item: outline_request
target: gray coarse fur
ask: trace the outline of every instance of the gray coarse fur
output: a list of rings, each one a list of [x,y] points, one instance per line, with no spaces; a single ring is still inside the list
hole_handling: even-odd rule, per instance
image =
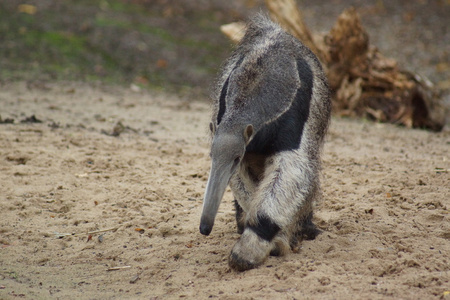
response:
[[[216,213],[226,187],[229,183],[235,198],[237,211],[236,218],[239,232],[243,234],[233,248],[229,260],[230,267],[237,270],[246,270],[262,264],[269,255],[283,255],[302,238],[314,238],[318,231],[312,222],[313,203],[320,197],[320,154],[329,122],[331,109],[330,94],[326,78],[319,62],[313,53],[300,42],[264,15],[260,14],[251,19],[247,26],[245,35],[223,67],[214,94],[214,103],[211,124],[212,143],[211,148],[212,165],[205,195],[200,231],[207,236],[212,229]],[[301,96],[308,109],[298,145],[277,151],[268,152],[248,151],[249,144],[265,126],[275,123],[292,108],[298,92],[307,86],[307,80],[311,81],[312,85],[310,94]],[[269,228],[267,235],[254,228]],[[271,232],[276,233],[272,238]]]

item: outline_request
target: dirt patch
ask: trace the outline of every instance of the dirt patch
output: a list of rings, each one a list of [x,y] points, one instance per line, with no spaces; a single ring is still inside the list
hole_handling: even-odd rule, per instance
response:
[[[229,251],[239,236],[236,232],[231,193],[227,191],[211,235],[205,238],[198,231],[203,194],[209,170],[207,129],[210,109],[204,102],[186,102],[172,95],[144,93],[110,87],[71,83],[28,88],[23,82],[1,86],[2,119],[11,119],[15,122],[0,125],[0,299],[47,299],[51,297],[68,299],[131,298],[149,299],[207,297],[226,299],[360,298],[365,299],[447,299],[450,289],[449,154],[450,132],[435,133],[337,118],[333,119],[325,147],[323,178],[324,200],[317,204],[315,221],[324,232],[315,240],[302,242],[299,251],[280,258],[269,258],[262,267],[242,273],[231,272],[227,265]],[[43,123],[20,123],[33,115]],[[123,130],[113,131],[120,121]]]

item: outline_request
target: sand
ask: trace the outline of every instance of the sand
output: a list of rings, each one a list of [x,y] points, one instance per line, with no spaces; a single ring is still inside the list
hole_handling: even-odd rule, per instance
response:
[[[83,83],[30,84],[19,82],[0,86],[0,114],[3,120],[14,119],[14,124],[0,124],[0,299],[192,299],[450,299],[450,151],[450,132],[434,133],[359,120],[333,118],[323,155],[323,200],[316,204],[315,222],[324,231],[315,240],[302,242],[298,250],[283,257],[271,257],[259,268],[241,273],[230,270],[227,263],[229,252],[239,236],[236,232],[231,192],[227,191],[221,205],[213,232],[207,238],[198,232],[203,195],[209,170],[208,125],[210,110],[207,102],[179,98],[174,95]],[[41,123],[22,122],[34,115]]]

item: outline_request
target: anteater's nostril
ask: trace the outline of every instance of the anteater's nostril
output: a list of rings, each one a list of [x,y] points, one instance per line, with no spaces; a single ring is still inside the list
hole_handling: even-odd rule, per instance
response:
[[[211,233],[212,229],[212,226],[205,224],[200,224],[200,233],[207,236]]]

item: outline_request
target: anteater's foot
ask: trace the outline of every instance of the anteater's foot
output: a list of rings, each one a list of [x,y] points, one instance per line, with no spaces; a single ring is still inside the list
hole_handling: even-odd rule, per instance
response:
[[[317,227],[312,221],[313,215],[312,211],[303,221],[301,225],[301,229],[297,232],[297,237],[302,240],[314,240],[322,231],[319,229]]]
[[[260,238],[258,235],[251,230],[245,230],[241,237],[238,241],[234,246],[229,257],[229,266],[233,269],[239,271],[243,271],[258,267],[260,265],[266,260],[270,253],[272,249],[272,243]]]

